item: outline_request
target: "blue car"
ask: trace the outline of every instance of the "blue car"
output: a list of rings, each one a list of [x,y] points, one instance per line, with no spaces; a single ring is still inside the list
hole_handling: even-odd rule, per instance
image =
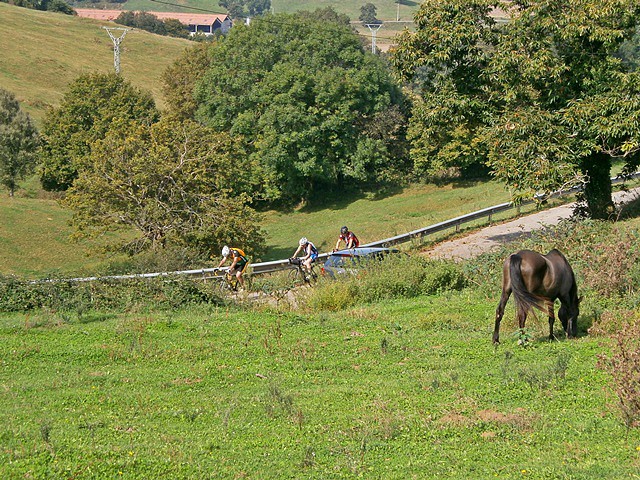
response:
[[[341,250],[334,252],[329,255],[322,268],[322,273],[328,275],[333,278],[346,273],[351,274],[355,274],[362,268],[364,263],[374,260],[379,260],[391,253],[399,253],[399,250],[395,249],[376,247],[361,247],[357,248]]]

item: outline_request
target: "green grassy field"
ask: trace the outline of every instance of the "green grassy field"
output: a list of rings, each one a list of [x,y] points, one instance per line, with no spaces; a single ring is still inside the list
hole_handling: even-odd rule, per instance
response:
[[[0,86],[14,93],[24,108],[39,124],[48,106],[57,106],[68,84],[81,74],[95,71],[106,72],[113,71],[113,43],[102,26],[113,24],[48,12],[42,12],[0,3],[0,16],[2,23],[0,30],[0,48],[3,53],[0,65]],[[164,37],[142,31],[128,32],[121,46],[121,74],[135,85],[151,91],[159,106],[162,106],[161,85],[161,75],[165,68],[173,62],[190,43],[186,40]]]
[[[542,339],[546,323],[531,321],[528,327],[536,340],[527,349],[518,346],[512,333],[515,327],[511,308],[503,323],[503,344],[495,349],[489,341],[496,299],[473,290],[362,306],[338,313],[199,307],[156,313],[62,315],[47,311],[0,317],[0,440],[0,477],[5,478],[231,478],[354,478],[557,479],[636,478],[640,464],[640,433],[623,427],[604,373],[595,368],[597,354],[606,350],[606,340],[584,336],[584,325],[579,339],[550,343]]]
[[[461,184],[450,183],[438,186],[432,184],[414,185],[388,195],[382,195],[378,198],[354,198],[344,197],[332,203],[328,202],[320,208],[302,208],[294,211],[280,212],[272,211],[265,214],[263,224],[269,247],[266,258],[271,259],[286,258],[291,255],[297,246],[297,240],[305,235],[323,252],[329,252],[335,245],[341,226],[346,225],[355,233],[363,244],[405,233],[501,203],[508,202],[510,197],[506,189],[499,182],[489,181],[480,181]],[[498,220],[515,215],[515,210],[493,219]],[[532,205],[523,207],[523,213],[532,211],[536,207]],[[480,223],[466,227],[477,227]]]

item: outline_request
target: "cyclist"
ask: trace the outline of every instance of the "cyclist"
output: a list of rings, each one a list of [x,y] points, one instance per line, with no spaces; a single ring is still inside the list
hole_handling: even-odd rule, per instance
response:
[[[334,252],[339,250],[340,244],[343,240],[346,244],[346,249],[351,249],[355,248],[359,246],[359,241],[355,234],[349,230],[347,226],[343,226],[340,231],[340,235],[336,243],[335,247]]]
[[[318,251],[314,244],[308,241],[307,237],[302,237],[299,241],[299,245],[292,258],[296,258],[299,252],[303,251],[302,252],[306,255],[300,258],[300,259],[307,272],[311,274],[311,265],[318,257]]]
[[[248,262],[246,255],[243,250],[236,248],[231,248],[225,245],[222,250],[222,259],[218,266],[218,269],[222,267],[231,255],[232,262],[229,268],[229,273],[236,276],[243,290],[245,285],[244,283],[243,274]]]

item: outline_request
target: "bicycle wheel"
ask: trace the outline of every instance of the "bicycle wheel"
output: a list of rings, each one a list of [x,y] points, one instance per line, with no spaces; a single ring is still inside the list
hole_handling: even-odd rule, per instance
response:
[[[297,286],[303,284],[305,281],[304,277],[304,273],[300,267],[296,267],[296,268],[290,270],[289,274],[288,272],[288,277],[289,281],[292,285]]]
[[[225,295],[234,292],[235,289],[226,276],[224,276],[220,278],[218,285],[218,290],[220,294]]]

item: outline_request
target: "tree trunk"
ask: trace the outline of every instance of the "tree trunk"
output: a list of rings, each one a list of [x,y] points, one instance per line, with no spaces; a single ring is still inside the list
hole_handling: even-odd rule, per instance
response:
[[[611,157],[603,153],[594,153],[582,161],[581,168],[582,173],[587,176],[587,182],[583,193],[586,204],[586,212],[589,217],[595,219],[609,219],[613,215],[615,210],[612,198],[612,187],[610,179],[611,163]]]

